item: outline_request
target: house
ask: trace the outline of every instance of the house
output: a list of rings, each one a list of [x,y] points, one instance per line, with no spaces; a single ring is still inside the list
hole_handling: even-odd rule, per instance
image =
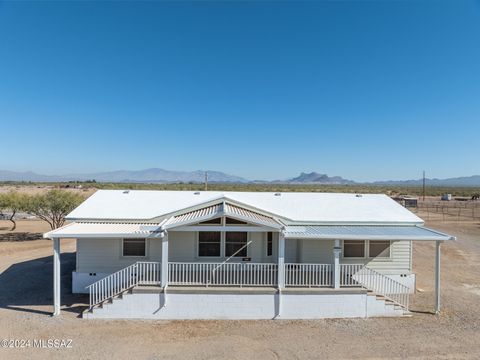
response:
[[[76,268],[72,275],[72,292],[89,294],[90,305],[83,317],[92,318],[213,319],[290,319],[387,316],[401,316],[408,314],[409,296],[415,289],[415,275],[412,271],[412,241],[436,241],[436,311],[440,311],[440,243],[456,238],[425,227],[421,219],[386,195],[333,193],[304,193],[99,190],[68,215],[69,224],[43,235],[54,242],[54,314],[60,314],[60,241],[65,238],[75,238],[77,243]]]

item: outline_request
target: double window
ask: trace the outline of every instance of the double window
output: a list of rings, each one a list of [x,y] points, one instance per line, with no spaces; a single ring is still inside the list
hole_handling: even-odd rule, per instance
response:
[[[141,257],[145,257],[146,255],[146,240],[144,239],[123,239],[123,244],[122,255],[124,256]]]
[[[224,233],[224,256],[227,257],[234,255],[234,257],[247,257],[247,244],[248,236],[247,232],[204,232],[202,231],[198,233],[198,257],[221,257],[222,235]]]
[[[343,240],[343,257],[346,258],[390,258],[390,248],[391,244],[390,241],[381,241],[347,240]]]

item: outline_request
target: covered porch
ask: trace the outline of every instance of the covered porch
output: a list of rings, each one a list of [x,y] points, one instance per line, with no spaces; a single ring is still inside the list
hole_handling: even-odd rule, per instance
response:
[[[408,288],[396,281],[362,264],[342,263],[341,254],[341,241],[351,240],[436,241],[435,298],[435,311],[440,312],[440,246],[442,242],[454,239],[447,235],[419,226],[330,226],[313,225],[299,226],[282,226],[275,227],[270,224],[250,224],[228,225],[224,223],[198,225],[198,217],[190,225],[182,223],[178,226],[163,227],[159,224],[121,224],[75,223],[49,233],[48,237],[53,238],[54,250],[54,315],[60,314],[60,239],[71,237],[78,238],[109,238],[113,237],[154,239],[161,244],[161,261],[138,261],[107,276],[89,286],[91,308],[126,290],[136,286],[150,286],[161,287],[166,294],[168,288],[183,287],[227,288],[271,288],[276,290],[325,288],[335,290],[346,288],[366,289],[381,294],[408,309]],[[277,251],[272,251],[271,259],[263,259],[259,262],[252,262],[248,256],[239,258],[231,257],[214,261],[203,261],[199,259],[192,261],[171,261],[169,249],[172,245],[170,240],[176,233],[209,232],[213,231],[230,232],[273,233],[272,240]],[[286,243],[289,239],[333,242],[330,263],[316,263],[286,262]],[[240,251],[244,248],[240,247],[236,251]]]

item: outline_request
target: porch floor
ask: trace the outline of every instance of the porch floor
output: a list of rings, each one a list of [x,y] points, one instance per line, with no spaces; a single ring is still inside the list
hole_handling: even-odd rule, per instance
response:
[[[279,290],[275,287],[256,287],[212,286],[178,286],[170,285],[167,289],[167,293],[212,294],[243,294],[247,293],[252,294],[274,294]],[[364,294],[368,292],[367,290],[359,287],[340,288],[336,289],[329,287],[289,287],[282,289],[282,293],[305,294]],[[163,293],[165,288],[155,285],[142,285],[140,286],[136,286],[132,289],[132,293]]]

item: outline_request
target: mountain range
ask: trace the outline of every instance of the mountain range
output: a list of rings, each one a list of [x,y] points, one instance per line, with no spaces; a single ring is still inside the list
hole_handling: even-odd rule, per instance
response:
[[[174,171],[157,168],[151,168],[149,169],[132,171],[126,170],[80,174],[52,175],[44,175],[35,173],[30,171],[26,172],[17,172],[4,170],[0,170],[0,181],[54,182],[75,181],[83,181],[94,180],[98,182],[137,183],[203,183],[205,179],[205,170],[187,171]],[[340,176],[331,176],[315,172],[306,173],[302,172],[299,176],[283,180],[267,181],[259,180],[253,181],[237,176],[218,171],[207,170],[208,182],[213,183],[266,183],[289,184],[328,184],[332,185],[336,184],[345,185],[363,184],[397,186],[417,186],[422,185],[423,179],[377,181],[368,183],[356,182],[352,180],[345,179]],[[426,179],[426,184],[430,186],[480,186],[480,175],[465,177],[459,177],[443,179],[431,178],[433,179]]]

